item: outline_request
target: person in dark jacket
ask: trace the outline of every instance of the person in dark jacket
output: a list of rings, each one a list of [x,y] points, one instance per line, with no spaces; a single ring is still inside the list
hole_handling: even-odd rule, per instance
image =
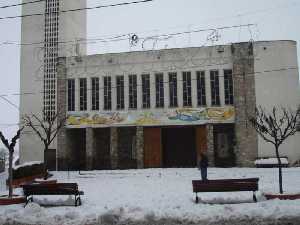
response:
[[[205,154],[201,153],[200,156],[199,168],[201,172],[201,177],[203,181],[207,181],[207,174],[208,160],[207,156]]]

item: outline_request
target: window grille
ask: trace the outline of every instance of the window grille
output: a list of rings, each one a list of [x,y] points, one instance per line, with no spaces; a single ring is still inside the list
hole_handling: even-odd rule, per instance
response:
[[[220,102],[219,89],[219,74],[217,70],[212,70],[211,72],[210,70],[210,75],[211,91],[211,102],[212,106],[220,106]]]
[[[170,103],[170,107],[176,107],[178,106],[177,95],[177,73],[175,72],[171,72],[173,73],[169,73],[169,89]]]
[[[67,100],[68,104],[68,111],[75,111],[75,79],[68,79],[68,96],[67,94],[68,98]]]
[[[79,106],[80,111],[84,111],[87,110],[87,79],[85,78],[80,78],[79,81],[80,90],[78,91],[80,91],[79,102],[80,105]]]
[[[137,107],[137,79],[136,75],[129,75],[129,108],[132,109],[136,109]]]
[[[111,77],[107,76],[106,76],[102,79],[104,79],[104,110],[111,110],[112,106],[111,97]]]
[[[233,85],[232,70],[224,70],[224,87],[225,103],[227,105],[233,105],[234,103],[233,89]]]
[[[206,98],[205,81],[205,71],[198,71],[196,72],[197,80],[197,105],[200,106],[206,106]]]
[[[150,105],[150,75],[148,74],[143,74],[142,77],[142,100],[143,108],[148,108],[152,107]]]
[[[157,108],[164,107],[164,81],[163,74],[161,73],[157,73],[159,74],[155,74],[155,83],[156,91],[155,89],[156,95],[156,106]]]
[[[124,109],[124,76],[117,76],[116,79],[117,98],[117,108],[118,110],[123,109]]]
[[[99,110],[99,78],[91,78],[92,90],[92,110]]]
[[[43,85],[44,91],[43,90],[44,119],[48,117],[52,118],[56,112],[56,76],[57,72],[58,52],[58,45],[59,13],[59,0],[46,0],[45,5],[45,16],[44,43],[44,81]]]
[[[184,72],[182,73],[183,89],[183,106],[187,107],[188,106],[192,106],[192,102],[191,89],[191,72]]]

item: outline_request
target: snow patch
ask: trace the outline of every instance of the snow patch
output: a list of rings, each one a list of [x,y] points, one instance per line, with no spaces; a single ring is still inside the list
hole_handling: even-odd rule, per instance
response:
[[[278,164],[278,159],[276,158],[266,158],[262,159],[259,159],[255,160],[255,165],[264,164],[276,164],[274,165]],[[286,158],[280,158],[281,160],[281,164],[288,164],[288,159]]]

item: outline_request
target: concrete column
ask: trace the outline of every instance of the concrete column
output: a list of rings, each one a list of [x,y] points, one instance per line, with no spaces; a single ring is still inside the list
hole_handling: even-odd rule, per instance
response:
[[[224,70],[219,70],[219,91],[220,101],[220,105],[223,106],[225,105],[225,94],[224,90],[225,92],[224,87]]]
[[[206,101],[207,104],[206,104],[209,108],[211,105],[211,90],[210,75],[210,70],[206,70],[205,73],[205,85]]]
[[[67,84],[66,75],[66,58],[59,58],[58,66],[57,83],[57,104],[58,116],[57,118],[59,121],[66,117],[66,113],[67,109],[66,107],[67,101],[67,92],[66,94],[67,89],[66,82]],[[57,137],[56,163],[56,166],[57,170],[66,170],[68,166],[67,163],[67,159],[69,154],[67,146],[67,131],[64,125],[59,131]]]
[[[112,111],[116,110],[117,106],[117,97],[116,82],[116,76],[111,76],[111,99],[112,107]]]
[[[137,75],[137,109],[140,110],[142,109],[142,103],[143,105],[142,100],[142,78],[141,74],[137,74],[136,77]],[[143,73],[146,74],[148,73]]]
[[[256,132],[248,121],[250,116],[255,114],[256,99],[255,92],[254,62],[253,53],[253,47],[251,43],[238,43],[232,45],[233,63],[234,102],[235,110],[235,131],[236,143],[235,150],[236,160],[237,166],[246,167],[254,167],[254,160],[256,159],[258,152],[258,138]]]
[[[91,82],[92,82],[90,77],[85,78],[87,79],[87,110],[90,111],[92,110],[92,86]]]
[[[197,80],[196,71],[191,71],[191,85],[192,93],[191,91],[192,99],[192,107],[196,108],[197,106]]]
[[[99,94],[99,110],[102,111],[103,111],[104,105],[104,87],[103,76],[102,76],[100,77],[99,78],[99,89],[100,87]]]
[[[93,128],[86,128],[86,168],[87,170],[91,170],[94,169],[94,163],[93,163],[95,156],[95,145],[94,136],[94,132]]]
[[[177,71],[177,95],[178,107],[183,107],[183,74],[180,70],[178,73]]]
[[[128,111],[129,107],[129,82],[128,75],[124,73],[124,106],[125,106],[124,110],[127,111]]]
[[[136,154],[137,164],[137,168],[140,169],[144,168],[144,142],[143,127],[142,127],[138,126],[140,127],[136,127]]]
[[[110,130],[110,150],[111,168],[113,169],[117,169],[118,167],[118,128],[116,127],[111,127]]]
[[[150,76],[150,99],[151,109],[155,109],[156,107],[156,92],[155,77],[155,73],[151,73]]]
[[[214,148],[214,142],[213,129],[213,125],[211,124],[207,124],[206,128],[207,130],[207,155],[209,163],[209,166],[215,166]]]
[[[164,108],[167,109],[168,109],[170,105],[169,92],[169,79],[168,72],[164,72],[163,76],[164,88]]]

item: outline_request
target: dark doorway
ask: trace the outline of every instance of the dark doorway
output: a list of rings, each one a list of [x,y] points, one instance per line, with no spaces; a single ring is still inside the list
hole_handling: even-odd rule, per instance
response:
[[[44,152],[44,157],[45,161],[46,169],[50,171],[55,171],[56,169],[56,149],[48,149],[48,150]]]
[[[93,169],[111,169],[110,154],[110,128],[96,128],[98,129],[94,129],[94,137],[95,145],[94,147],[96,152],[95,156],[93,160]]]
[[[68,150],[70,151],[67,160],[67,168],[71,170],[85,170],[86,166],[86,133],[85,129],[69,129],[67,133],[67,137],[68,137],[67,141],[68,143],[67,145],[69,149]]]
[[[187,127],[178,127],[174,128],[162,128],[162,135],[163,157],[163,167],[196,167],[196,151],[195,134],[195,130],[192,126],[191,128]]]
[[[232,167],[236,166],[236,157],[234,151],[234,143],[235,145],[234,136],[234,125],[230,124],[226,124],[222,125],[214,125],[213,129],[214,141],[214,145],[215,165],[218,167]]]

